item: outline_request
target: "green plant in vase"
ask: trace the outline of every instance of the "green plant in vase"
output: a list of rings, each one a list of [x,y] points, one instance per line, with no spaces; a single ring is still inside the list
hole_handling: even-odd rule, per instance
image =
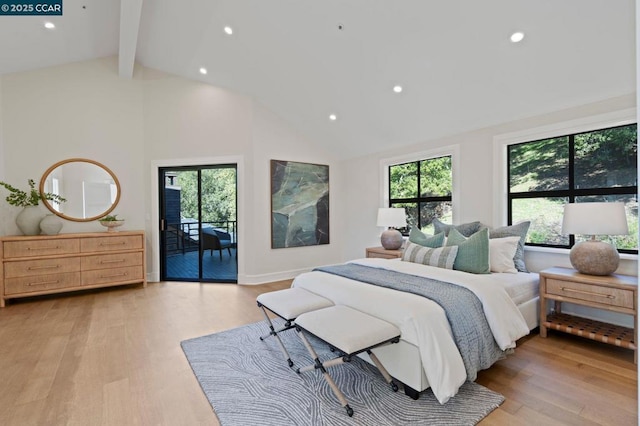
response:
[[[23,210],[16,216],[16,224],[22,233],[26,235],[38,235],[40,232],[40,222],[45,215],[37,207],[43,199],[59,203],[65,202],[66,199],[57,194],[49,193],[41,193],[36,189],[36,185],[34,179],[29,179],[28,184],[30,189],[27,192],[17,188],[5,182],[0,181],[0,186],[4,187],[10,193],[5,199],[11,206],[23,207]]]
[[[6,200],[10,205],[19,207],[38,206],[41,200],[44,199],[58,203],[66,202],[66,199],[56,194],[48,193],[41,194],[35,187],[35,181],[29,178],[28,182],[30,189],[28,192],[19,189],[5,182],[0,181],[0,185],[7,189],[10,193],[6,198]]]
[[[119,219],[118,220],[117,215],[107,215],[99,219],[100,224],[106,227],[108,232],[115,232],[115,228],[124,224],[124,219]]]

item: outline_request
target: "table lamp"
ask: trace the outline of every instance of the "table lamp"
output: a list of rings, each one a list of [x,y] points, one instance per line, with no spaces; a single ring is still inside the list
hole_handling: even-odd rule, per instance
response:
[[[562,228],[562,234],[571,234],[592,235],[591,239],[575,244],[570,252],[570,262],[576,270],[584,274],[605,276],[612,274],[618,267],[620,258],[617,249],[613,246],[605,242],[596,240],[595,235],[628,235],[628,227],[624,203],[618,202],[586,202],[582,203],[570,203],[565,205]]]
[[[381,243],[384,248],[388,250],[397,250],[402,246],[403,242],[402,235],[396,228],[406,226],[406,214],[404,208],[379,208],[377,218],[377,226],[385,227],[389,228],[381,233]]]

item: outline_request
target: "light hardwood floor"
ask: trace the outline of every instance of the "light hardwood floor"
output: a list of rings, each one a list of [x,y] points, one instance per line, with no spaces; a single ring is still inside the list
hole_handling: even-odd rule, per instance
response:
[[[289,287],[290,281],[284,281],[258,286],[240,286],[231,284],[149,283],[148,287],[135,286],[11,302],[8,307],[0,310],[0,425],[216,425],[217,421],[192,372],[180,347],[180,341],[261,320],[261,314],[254,302],[259,293]],[[557,333],[551,333],[547,340],[534,335],[521,339],[514,355],[481,373],[477,382],[503,394],[507,399],[501,406],[482,421],[480,425],[596,425],[632,425],[637,423],[637,375],[632,352]]]

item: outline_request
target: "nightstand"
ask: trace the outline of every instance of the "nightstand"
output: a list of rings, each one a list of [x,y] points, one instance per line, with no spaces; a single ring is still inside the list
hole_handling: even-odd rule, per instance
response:
[[[634,276],[618,275],[600,276],[586,275],[569,268],[554,267],[540,271],[540,337],[547,337],[547,329],[551,329],[634,350],[634,359],[637,364],[637,302],[638,278]],[[631,315],[634,319],[634,329],[582,318],[562,313],[562,302]],[[555,308],[551,313],[547,313],[547,300],[554,300]]]
[[[366,258],[380,258],[393,259],[402,257],[402,250],[388,250],[381,247],[371,247],[366,249]]]

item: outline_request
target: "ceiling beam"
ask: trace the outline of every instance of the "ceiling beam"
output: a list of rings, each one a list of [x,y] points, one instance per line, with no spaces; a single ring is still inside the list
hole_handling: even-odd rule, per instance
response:
[[[120,9],[120,29],[119,52],[119,77],[132,78],[133,74],[139,29],[140,25],[141,12],[143,0],[121,0]]]

